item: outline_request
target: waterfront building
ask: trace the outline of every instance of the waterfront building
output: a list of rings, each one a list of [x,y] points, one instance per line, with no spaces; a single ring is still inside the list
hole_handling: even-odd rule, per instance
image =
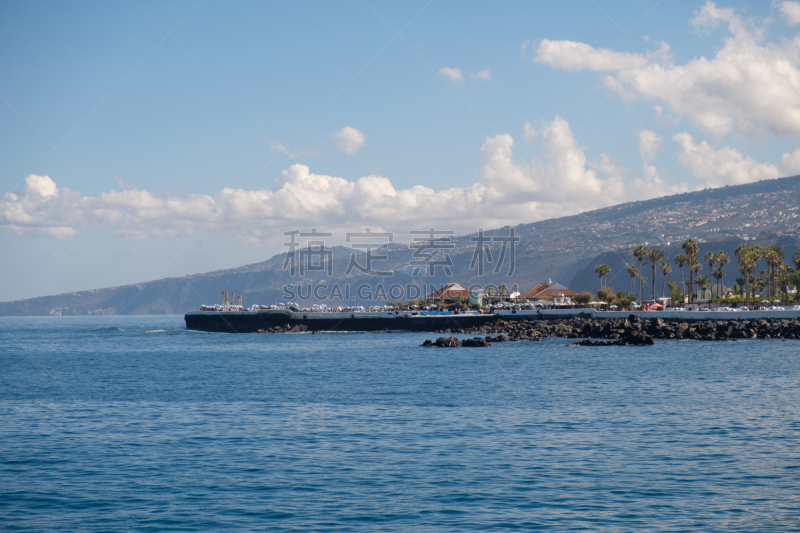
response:
[[[546,283],[540,283],[525,293],[521,294],[519,298],[527,302],[532,301],[552,301],[557,304],[572,304],[572,298],[579,293],[573,290],[556,282],[549,281]]]
[[[425,300],[432,303],[447,303],[455,301],[458,297],[468,301],[470,297],[470,293],[468,289],[457,283],[450,283],[435,291],[429,294],[425,298]]]

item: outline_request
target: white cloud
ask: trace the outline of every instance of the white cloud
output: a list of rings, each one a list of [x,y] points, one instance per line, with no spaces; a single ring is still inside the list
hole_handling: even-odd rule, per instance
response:
[[[654,157],[658,151],[663,137],[653,131],[645,129],[639,132],[639,146],[640,156],[644,159],[648,159]]]
[[[122,178],[117,176],[114,176],[113,178],[118,188],[125,190],[127,190],[135,188],[135,186],[134,185],[127,182]]]
[[[24,181],[22,185],[22,192],[27,196],[38,196],[44,198],[58,197],[58,190],[54,181],[47,176],[31,175],[27,178]]]
[[[521,53],[521,58],[524,58],[525,54],[526,54],[527,48],[530,42],[530,40],[528,39],[521,43],[520,49]]]
[[[736,15],[733,8],[720,8],[712,1],[707,1],[703,7],[690,22],[694,26],[696,30],[700,32],[713,30],[721,23],[726,23],[729,27],[730,32],[735,36],[739,37],[750,38],[748,31],[744,22],[740,17]]]
[[[452,82],[463,82],[463,76],[461,70],[457,68],[442,67],[439,71],[439,74],[447,78]]]
[[[319,147],[310,147],[306,146],[301,148],[295,149],[288,146],[280,142],[269,139],[267,141],[273,152],[285,154],[288,157],[293,159],[297,157],[306,156],[317,156],[322,155],[322,149]],[[340,130],[337,134],[341,134]]]
[[[629,171],[628,169],[618,166],[614,158],[606,154],[601,154],[599,161],[591,161],[589,164],[591,168],[608,176],[621,176]]]
[[[736,149],[728,146],[719,149],[713,148],[706,140],[696,144],[689,133],[682,132],[672,138],[681,148],[678,158],[680,164],[689,169],[695,177],[703,180],[710,186],[715,187],[748,183],[769,179],[774,179],[795,174],[800,170],[800,149],[793,152],[783,154],[781,163],[777,165],[766,163],[760,163]]]
[[[800,24],[800,2],[792,1],[785,1],[780,4],[780,10],[785,18],[788,25],[793,26]]]
[[[65,188],[60,188],[47,176],[29,175],[18,193],[6,193],[0,204],[0,228],[18,234],[41,234],[67,239],[86,229],[114,226],[119,236],[130,238],[192,234],[208,226],[209,230],[240,242],[280,242],[285,227],[313,227],[349,231],[367,227],[403,233],[436,224],[467,234],[479,227],[497,227],[561,216],[626,201],[654,197],[685,189],[685,185],[667,185],[650,166],[639,177],[627,182],[621,177],[624,172],[608,155],[600,155],[600,162],[589,165],[566,120],[558,117],[543,125],[540,132],[541,155],[528,162],[514,158],[514,138],[504,134],[487,138],[481,149],[480,183],[437,191],[423,185],[397,190],[386,176],[369,175],[350,182],[344,178],[312,173],[308,166],[296,164],[281,172],[275,188],[252,191],[225,188],[215,195],[159,193],[136,189],[112,190],[93,197]]]
[[[565,40],[555,41],[544,39],[540,43],[533,60],[535,62],[566,70],[575,71],[590,69],[596,71],[616,71],[626,69],[647,67],[648,59],[640,55],[628,53],[622,53],[604,49],[596,49],[587,44]]]
[[[523,135],[523,140],[527,143],[533,141],[537,134],[534,127],[532,127],[530,123],[526,121],[524,124]]]
[[[709,28],[721,23],[727,24],[729,35],[713,58],[700,57],[681,64],[675,64],[666,45],[656,52],[645,54],[620,53],[592,47],[586,43],[542,40],[533,61],[570,71],[590,69],[610,71],[604,81],[606,86],[626,100],[652,100],[664,105],[666,110],[679,117],[689,117],[700,129],[718,136],[734,131],[747,138],[760,133],[765,126],[777,136],[800,136],[800,36],[774,43],[763,43],[763,29],[752,27],[731,9],[722,9],[708,1],[691,23],[698,29]]]
[[[475,73],[471,73],[470,76],[473,79],[483,81],[491,81],[491,69],[485,69]]]
[[[355,128],[348,126],[346,126],[333,135],[334,143],[337,150],[346,154],[354,154],[362,148],[365,142],[366,137],[362,132]]]

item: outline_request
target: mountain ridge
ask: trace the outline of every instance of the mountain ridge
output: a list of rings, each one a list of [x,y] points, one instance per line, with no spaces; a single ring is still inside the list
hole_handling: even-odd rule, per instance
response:
[[[640,243],[670,248],[684,238],[691,237],[715,250],[714,242],[751,241],[770,244],[780,239],[789,247],[796,243],[800,226],[800,175],[748,184],[728,186],[615,205],[577,214],[514,226],[513,231],[521,238],[515,249],[516,259],[513,275],[507,276],[508,268],[496,274],[491,269],[481,277],[473,267],[475,233],[452,238],[452,275],[412,276],[407,272],[413,250],[406,244],[380,249],[388,258],[383,266],[393,272],[391,276],[344,275],[354,250],[338,246],[330,249],[333,276],[327,277],[313,271],[300,280],[283,270],[285,252],[263,261],[233,268],[132,284],[31,298],[0,303],[0,315],[21,315],[150,314],[183,313],[205,304],[219,302],[222,289],[245,295],[244,305],[256,303],[269,304],[287,298],[287,284],[330,283],[357,286],[368,284],[398,284],[405,287],[425,285],[436,286],[452,280],[465,284],[503,284],[524,291],[541,281],[553,279],[580,289],[590,287],[587,272],[600,258],[615,253],[632,261],[630,254],[621,253]],[[484,231],[486,237],[506,236],[513,228],[507,227]],[[499,259],[501,243],[490,243],[487,248]],[[381,302],[380,298],[352,300],[361,303]],[[355,260],[364,265],[364,253],[358,253]]]

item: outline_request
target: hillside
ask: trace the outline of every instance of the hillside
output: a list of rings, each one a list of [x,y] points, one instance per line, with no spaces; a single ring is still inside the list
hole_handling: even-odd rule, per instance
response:
[[[515,273],[506,277],[508,260],[499,274],[493,275],[490,265],[482,278],[470,265],[475,247],[469,236],[453,237],[454,248],[448,251],[453,261],[452,278],[437,272],[436,277],[412,276],[408,268],[413,252],[407,245],[395,244],[380,251],[388,258],[375,266],[392,272],[392,276],[345,276],[352,249],[337,247],[332,250],[332,276],[291,277],[283,268],[285,255],[281,254],[262,262],[237,268],[178,278],[169,278],[127,286],[93,290],[0,303],[0,315],[166,314],[187,312],[204,304],[221,302],[221,289],[244,294],[244,304],[274,303],[287,297],[282,287],[291,283],[318,286],[323,280],[329,289],[318,294],[328,297],[333,285],[351,285],[351,302],[384,302],[390,298],[374,289],[382,283],[386,291],[391,284],[437,286],[448,281],[456,281],[462,284],[501,284],[523,291],[548,278],[572,285],[577,290],[598,288],[597,279],[592,271],[595,264],[606,262],[614,269],[607,283],[621,289],[629,289],[630,279],[624,271],[625,263],[632,261],[629,250],[637,244],[659,245],[672,257],[680,241],[690,236],[700,242],[701,251],[724,249],[732,256],[732,249],[744,240],[767,244],[779,242],[793,251],[796,245],[800,223],[800,176],[796,176],[617,205],[572,216],[519,225],[514,228],[521,241],[516,246]],[[372,294],[362,293],[366,298],[357,297],[355,289],[361,284],[372,288]],[[487,236],[509,234],[507,227],[486,232]],[[499,242],[491,246],[494,259],[498,258],[501,250]],[[365,264],[362,254],[357,260]],[[673,272],[674,280],[681,274]]]

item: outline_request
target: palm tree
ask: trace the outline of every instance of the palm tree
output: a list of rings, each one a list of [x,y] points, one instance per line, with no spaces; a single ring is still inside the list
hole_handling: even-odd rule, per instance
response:
[[[750,284],[751,278],[750,273],[755,266],[756,259],[756,255],[753,249],[748,244],[740,244],[735,250],[734,254],[736,257],[739,264],[739,270],[742,274],[744,283],[745,297],[746,306],[749,308],[750,304]]]
[[[695,256],[689,256],[689,261],[687,265],[689,268],[690,281],[689,282],[689,287],[692,292],[689,294],[690,304],[694,299],[695,285],[693,281],[695,273],[701,273],[703,265],[697,259]]]
[[[682,280],[682,285],[685,292],[686,290],[686,286],[685,277],[682,270],[684,266],[688,263],[688,259],[685,254],[679,254],[675,257],[674,261],[679,267],[681,272]]]
[[[800,271],[800,250],[798,250],[793,256],[793,263],[794,261],[796,271]]]
[[[602,281],[603,275],[602,273],[604,264],[600,264],[595,267],[594,272],[594,273],[598,275],[600,283],[600,288],[604,287],[603,286]]]
[[[790,279],[790,283],[794,286],[796,290],[795,297],[795,301],[800,304],[800,268],[798,268],[792,275]],[[796,253],[794,257],[798,257]]]
[[[782,264],[785,253],[781,247],[776,245],[770,245],[764,251],[764,258],[767,265],[771,284],[770,296],[772,297],[776,296],[776,290],[775,277],[776,269]]]
[[[506,291],[506,287],[504,284],[500,284],[498,287],[498,291],[500,300],[502,301],[503,299],[503,295]]]
[[[782,295],[781,298],[781,304],[788,303],[788,295],[789,287],[791,284],[791,279],[794,269],[788,266],[785,262],[781,262],[777,277],[778,284],[781,290]]]
[[[612,272],[612,270],[610,266],[606,264],[604,268],[603,274],[604,282],[604,286],[607,287],[607,279],[608,275]]]
[[[639,268],[634,265],[630,265],[627,269],[628,274],[631,276],[631,293],[634,293],[635,287],[635,279],[636,277],[639,273]]]
[[[764,258],[764,249],[760,246],[755,245],[750,248],[753,253],[755,259],[754,268],[754,276],[757,277],[761,274],[760,273],[758,265],[758,261]]]
[[[711,281],[704,275],[700,275],[697,281],[698,287],[703,291],[701,295],[705,296],[705,290],[709,287],[711,286]]]
[[[676,304],[677,298],[675,297],[678,290],[678,283],[674,281],[670,281],[666,284],[670,289],[671,299],[672,297],[672,303],[673,307]]]
[[[750,246],[746,244],[743,243],[738,246],[737,247],[734,252],[734,255],[737,259],[737,261],[742,257],[750,250]]]
[[[686,257],[690,260],[686,262],[689,266],[689,296],[690,304],[693,300],[693,275],[695,270],[697,270],[694,266],[697,262],[696,257],[699,251],[699,248],[697,242],[690,238],[685,240],[684,240],[681,246]]]
[[[713,275],[713,267],[717,260],[715,252],[709,251],[704,255],[703,260],[709,264],[709,267],[710,275]]]
[[[657,248],[652,248],[646,252],[645,257],[648,263],[652,265],[653,278],[651,299],[655,301],[655,291],[656,273],[658,266],[658,262],[662,260],[665,256],[665,254]]]
[[[641,272],[643,263],[647,250],[644,245],[637,245],[634,249],[632,253],[634,257],[638,260],[640,264],[639,269]],[[639,301],[641,301],[642,285],[642,279],[640,275],[639,282]]]
[[[736,278],[735,279],[734,287],[738,286],[739,290],[738,293],[735,289],[734,292],[737,294],[744,295],[743,290],[745,283],[745,279],[744,268],[740,265],[737,270],[742,274],[742,277]]]
[[[718,294],[717,292],[718,297],[722,297],[721,290],[722,292],[722,286],[720,281],[726,272],[721,265],[712,270],[712,276],[717,280],[718,284]],[[713,296],[713,290],[712,292],[712,298]]]
[[[759,294],[762,299],[765,297],[764,292],[768,285],[768,278],[766,273],[760,273],[756,278],[753,284],[754,288],[759,291]]]
[[[724,265],[729,264],[731,260],[727,253],[721,250],[716,253],[717,264],[724,269]],[[720,295],[724,288],[723,278],[720,278],[719,283],[719,288],[718,292]],[[725,273],[723,269],[723,277]]]
[[[641,276],[639,277],[640,283],[640,297],[638,302],[640,306],[641,304],[642,306],[641,296],[641,292],[643,284],[647,282],[648,278],[643,276]]]
[[[671,272],[672,270],[670,263],[667,261],[662,261],[659,265],[660,270],[663,276],[662,289],[662,298],[664,298],[665,289],[667,274]]]
[[[605,285],[604,281],[607,276],[611,272],[611,268],[606,264],[604,263],[597,266],[594,270],[594,272],[599,275],[601,288],[603,288]]]

